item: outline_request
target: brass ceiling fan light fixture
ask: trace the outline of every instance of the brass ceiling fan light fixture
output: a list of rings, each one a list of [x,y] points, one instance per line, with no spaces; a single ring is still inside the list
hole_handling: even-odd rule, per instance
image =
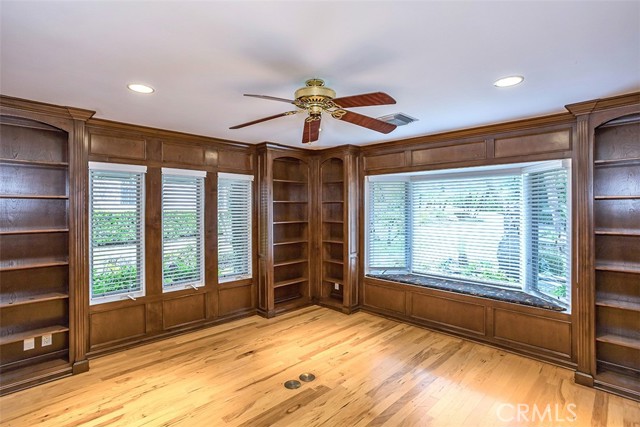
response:
[[[297,107],[298,109],[259,119],[231,127],[229,129],[237,129],[277,118],[307,112],[302,137],[302,143],[307,144],[318,140],[319,136],[322,113],[326,113],[335,119],[347,122],[379,132],[387,134],[395,129],[397,125],[346,110],[346,108],[396,104],[395,100],[387,94],[382,92],[376,92],[337,98],[334,90],[325,86],[323,80],[315,78],[307,80],[305,86],[295,91],[294,100],[263,95],[245,94],[244,96],[253,97],[289,103]]]

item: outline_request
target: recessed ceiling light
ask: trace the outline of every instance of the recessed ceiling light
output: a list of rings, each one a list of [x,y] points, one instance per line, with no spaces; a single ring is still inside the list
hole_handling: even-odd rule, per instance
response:
[[[494,82],[494,86],[499,87],[507,87],[516,85],[520,83],[524,80],[524,77],[520,76],[509,76],[507,77],[501,78]]]
[[[133,83],[132,84],[128,84],[127,87],[131,90],[135,92],[146,94],[153,93],[154,91],[155,90],[151,87],[143,84]]]

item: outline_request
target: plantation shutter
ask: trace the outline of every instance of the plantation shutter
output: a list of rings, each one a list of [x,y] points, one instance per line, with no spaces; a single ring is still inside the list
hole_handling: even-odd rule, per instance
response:
[[[570,214],[569,209],[569,171],[560,161],[557,166],[544,170],[536,171],[535,169],[525,170],[525,202],[529,213],[527,222],[528,234],[529,272],[527,276],[527,287],[552,297],[568,298],[570,286],[569,280],[570,262],[570,236],[568,227]]]
[[[89,212],[90,234],[89,250],[90,264],[90,303],[108,302],[130,296],[134,297],[144,295],[144,175],[147,167],[142,166],[89,162]]]
[[[207,172],[167,168],[162,168],[162,255],[163,289],[168,290],[181,289],[187,286],[195,287],[204,285],[204,179]]]
[[[218,177],[218,276],[220,282],[250,278],[252,274],[252,186],[253,176],[247,175],[220,173]]]
[[[368,229],[367,254],[368,266],[373,272],[406,271],[408,267],[408,256],[409,248],[408,225],[409,201],[408,182],[402,181],[370,181],[368,196]]]
[[[521,287],[521,260],[522,180],[520,174],[493,174],[489,175],[437,178],[412,182],[412,268],[414,272],[467,279],[509,286]]]

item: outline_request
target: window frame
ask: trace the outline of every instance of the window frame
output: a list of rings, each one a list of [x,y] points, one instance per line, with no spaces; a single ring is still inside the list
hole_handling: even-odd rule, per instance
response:
[[[100,304],[144,297],[146,293],[146,249],[145,218],[146,196],[146,177],[147,167],[142,165],[124,164],[88,161],[88,242],[89,250],[88,269],[89,305],[96,305]],[[140,268],[140,289],[136,291],[93,297],[93,249],[92,234],[93,230],[92,223],[93,211],[92,207],[93,195],[93,188],[91,176],[91,170],[112,172],[141,174],[141,184],[139,204],[140,234],[140,258],[139,262]]]
[[[217,175],[217,216],[216,220],[217,228],[216,242],[217,254],[217,279],[219,284],[224,284],[244,280],[252,279],[254,275],[254,270],[253,265],[254,259],[253,248],[254,244],[253,239],[253,225],[254,221],[253,214],[254,210],[253,201],[255,197],[254,192],[254,175],[234,173],[218,172]],[[220,234],[220,223],[219,219],[220,211],[220,180],[226,180],[249,181],[249,194],[250,198],[247,205],[248,209],[247,216],[249,221],[247,239],[247,266],[248,272],[245,274],[238,274],[223,276],[219,275],[220,261],[220,242],[219,238]]]
[[[162,285],[162,289],[163,293],[178,291],[191,288],[196,289],[206,286],[205,267],[205,232],[206,194],[205,188],[206,186],[206,178],[207,172],[200,170],[170,168],[162,167],[161,172],[162,176],[161,181],[161,204],[160,208],[161,214],[161,252],[160,256]],[[200,262],[199,281],[187,283],[182,283],[174,285],[165,286],[164,265],[165,246],[164,229],[165,220],[164,197],[164,176],[171,176],[201,178],[203,180],[201,189],[202,193],[201,195],[200,218],[199,224],[200,244],[201,244],[199,256]]]

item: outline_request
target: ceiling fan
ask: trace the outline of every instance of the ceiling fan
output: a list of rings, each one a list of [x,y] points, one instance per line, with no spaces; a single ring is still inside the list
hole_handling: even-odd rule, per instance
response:
[[[386,134],[394,130],[396,125],[350,111],[344,108],[393,104],[397,103],[392,97],[382,92],[376,92],[337,98],[334,90],[324,86],[324,80],[314,78],[306,81],[306,86],[295,91],[295,100],[263,95],[244,94],[247,96],[283,102],[295,105],[298,109],[259,119],[231,127],[229,129],[237,129],[277,118],[306,112],[308,115],[305,120],[302,139],[302,143],[310,143],[318,140],[319,136],[322,113],[326,112],[336,119],[341,120]]]

